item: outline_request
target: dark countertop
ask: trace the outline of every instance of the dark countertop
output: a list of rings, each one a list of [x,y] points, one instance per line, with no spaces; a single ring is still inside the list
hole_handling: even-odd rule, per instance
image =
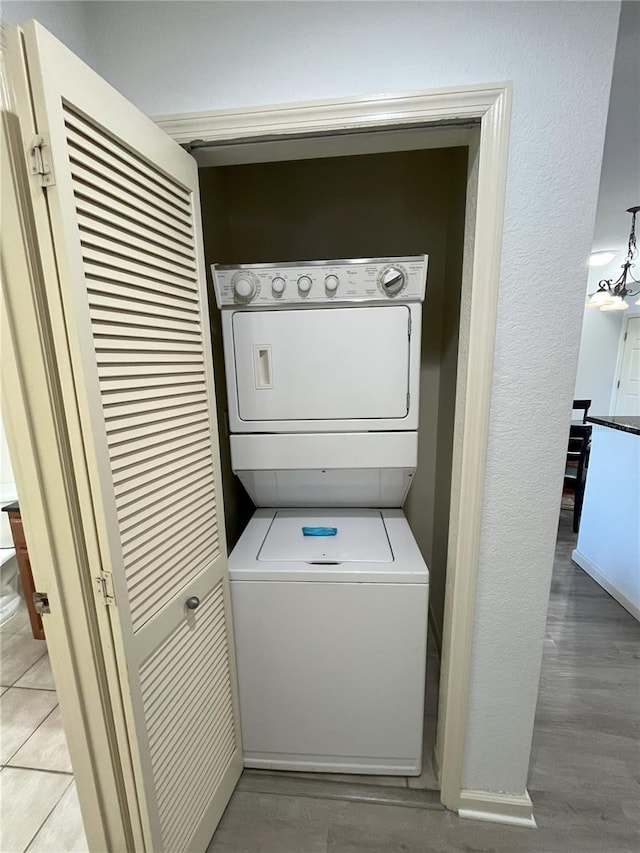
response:
[[[624,416],[604,415],[602,416],[587,416],[586,420],[588,422],[600,425],[638,435],[640,435],[640,416]]]
[[[19,512],[19,504],[18,500],[8,504],[2,507],[2,511],[10,513],[13,512]]]

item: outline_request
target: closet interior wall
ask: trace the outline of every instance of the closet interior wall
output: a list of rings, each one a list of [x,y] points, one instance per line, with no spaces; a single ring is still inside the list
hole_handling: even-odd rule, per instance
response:
[[[406,516],[430,570],[431,611],[438,643],[441,635],[443,617],[456,378],[468,149],[459,147],[200,168],[200,183],[206,262],[228,264],[429,254],[429,265],[422,331],[420,421],[418,467],[405,507]],[[209,281],[212,331],[227,535],[230,550],[235,544],[251,516],[254,507],[231,468],[220,313]],[[340,366],[327,364],[328,372]]]

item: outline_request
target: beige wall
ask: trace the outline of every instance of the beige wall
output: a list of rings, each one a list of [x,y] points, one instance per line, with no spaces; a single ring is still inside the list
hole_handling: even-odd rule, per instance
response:
[[[442,149],[201,169],[201,189],[207,262],[233,263],[429,254],[427,295],[424,307],[421,367],[421,409],[418,469],[405,508],[416,538],[431,571],[433,610],[439,635],[442,619],[452,441],[459,302],[467,158],[467,149]],[[249,517],[241,486],[230,473],[225,413],[220,412],[225,500],[229,541],[232,547]],[[212,298],[214,350],[220,405],[224,403],[224,383],[218,310]],[[436,478],[440,483],[436,501]],[[446,372],[440,370],[443,357]]]

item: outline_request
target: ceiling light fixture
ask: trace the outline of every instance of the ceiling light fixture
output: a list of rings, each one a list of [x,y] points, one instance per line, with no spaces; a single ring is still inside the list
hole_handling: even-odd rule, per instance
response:
[[[638,252],[635,233],[636,217],[640,210],[640,206],[634,206],[626,211],[632,214],[631,230],[629,236],[627,254],[622,268],[622,272],[616,281],[603,279],[599,282],[597,291],[593,293],[587,302],[586,307],[596,307],[603,311],[624,310],[630,306],[624,297],[637,295],[639,291],[632,292],[628,285],[640,285],[640,281],[636,280],[630,271],[634,267]],[[635,303],[640,305],[640,299]]]
[[[589,260],[589,265],[593,267],[603,266],[607,264],[615,258],[616,253],[612,251],[599,251],[591,253]]]

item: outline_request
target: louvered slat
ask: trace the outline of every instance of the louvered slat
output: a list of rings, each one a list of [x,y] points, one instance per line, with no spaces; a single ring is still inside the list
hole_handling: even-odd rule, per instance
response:
[[[194,419],[187,427],[179,417],[174,424],[163,422],[162,431],[154,433],[142,432],[135,429],[127,430],[123,433],[112,435],[109,443],[111,458],[114,462],[122,455],[135,452],[144,447],[151,447],[157,444],[162,444],[165,440],[169,441],[175,438],[193,433],[197,434],[201,430],[208,431],[208,422],[207,413],[203,413],[198,419]],[[134,391],[138,386],[132,386]]]
[[[143,450],[153,451],[153,448],[186,437],[193,436],[196,440],[201,432],[208,433],[207,411],[202,412],[189,426],[183,425],[181,416],[162,420],[156,428],[147,429],[149,425],[145,423],[133,427],[129,429],[112,431],[109,436],[110,454],[114,468],[118,467],[117,463],[119,459]],[[138,389],[134,386],[131,390],[134,391]]]
[[[113,402],[110,397],[103,398],[104,415],[107,422],[107,430],[112,422],[119,422],[132,415],[143,415],[147,413],[155,414],[160,413],[165,409],[183,408],[188,405],[207,406],[207,393],[201,387],[195,386],[195,390],[188,391],[181,389],[179,393],[173,392],[169,394],[152,396],[146,398],[122,400]]]
[[[70,107],[64,109],[72,180],[107,438],[118,521],[121,526],[124,566],[134,632],[141,628],[219,555],[211,434],[207,422],[210,406],[206,383],[190,193]],[[170,515],[170,500],[180,504],[186,494],[195,513],[189,528],[189,542],[184,544],[184,528]]]
[[[190,312],[199,312],[198,295],[184,281],[173,278],[164,273],[153,276],[146,276],[140,271],[129,273],[121,268],[112,266],[89,256],[89,250],[84,251],[84,266],[88,292],[92,299],[100,296],[106,299],[113,296],[162,307],[165,299],[168,307]]]
[[[151,433],[155,434],[159,425],[168,420],[185,416],[187,419],[192,415],[200,414],[208,410],[208,404],[204,399],[193,404],[188,404],[177,406],[166,406],[152,412],[133,414],[111,419],[108,430],[108,434],[117,433],[135,427],[148,427]]]
[[[152,560],[140,569],[136,576],[135,585],[131,584],[130,601],[137,611],[137,618],[134,624],[136,631],[154,614],[153,593],[157,575],[166,566],[167,560],[178,564],[180,570],[172,579],[176,584],[177,592],[196,579],[199,573],[197,565],[204,560],[206,565],[206,555],[210,552],[213,541],[217,538],[217,531],[215,527],[207,527],[197,531],[199,535],[198,544],[189,547],[179,544],[169,550],[158,559]]]
[[[165,329],[180,335],[186,340],[194,338],[200,342],[200,324],[192,318],[170,317],[167,313],[163,317],[146,310],[146,306],[120,300],[120,304],[108,308],[104,308],[91,302],[91,319],[97,334],[109,335],[121,328],[123,333],[128,336],[142,334],[149,335],[153,332],[160,335]]]
[[[159,704],[170,703],[175,706],[174,715],[181,716],[191,703],[188,689],[188,682],[194,675],[215,678],[215,673],[210,671],[209,667],[211,658],[218,660],[219,647],[225,642],[224,634],[207,635],[203,640],[194,633],[189,643],[184,646],[183,652],[190,657],[199,652],[203,652],[197,667],[186,669],[176,669],[165,678],[162,688],[150,692],[146,706],[148,712],[152,714],[147,728],[150,744],[158,744],[158,756],[161,757],[162,751],[159,741],[166,738],[170,731],[167,726],[172,721],[170,716],[157,713]],[[222,600],[210,617],[211,621],[216,622],[224,612]],[[158,664],[152,677],[158,683],[163,672]]]
[[[179,295],[191,295],[197,302],[198,294],[193,275],[172,273],[160,264],[155,264],[155,258],[151,259],[151,263],[137,263],[121,253],[111,254],[83,245],[82,250],[82,258],[86,266],[85,273],[90,279],[92,271],[97,278],[113,278],[117,281],[126,281],[129,276],[142,287],[146,286],[155,288],[161,298],[164,285],[173,285],[177,290],[168,290]]]
[[[64,119],[65,125],[72,132],[76,131],[93,144],[98,146],[114,155],[119,162],[125,164],[127,168],[136,171],[141,179],[147,183],[156,187],[161,187],[173,197],[175,202],[184,205],[189,212],[188,194],[180,184],[176,184],[175,179],[157,168],[154,164],[147,159],[142,159],[135,150],[123,146],[120,140],[115,138],[103,128],[93,122],[88,120],[70,105],[66,106]]]
[[[84,187],[77,181],[74,191],[76,210],[86,215],[98,219],[104,218],[108,222],[119,224],[123,230],[134,229],[137,234],[146,233],[152,241],[169,239],[176,247],[180,247],[188,253],[191,249],[191,243],[188,233],[168,223],[146,213],[139,207],[132,216],[131,207],[116,198],[108,197],[103,193],[99,202],[90,195],[90,189]]]
[[[116,497],[123,508],[141,499],[146,500],[149,495],[149,489],[156,485],[161,485],[163,481],[167,482],[172,481],[182,472],[186,477],[190,472],[206,470],[206,450],[200,446],[195,452],[190,450],[175,454],[172,458],[134,475],[120,478],[114,484],[114,490]]]
[[[193,280],[194,266],[188,260],[180,261],[170,260],[166,257],[162,257],[155,248],[142,250],[133,247],[126,239],[126,235],[121,235],[117,238],[85,228],[82,232],[82,246],[101,252],[103,256],[111,260],[115,258],[125,270],[136,264],[142,265],[151,273],[167,271],[178,277],[183,277],[188,281]]]
[[[164,502],[170,498],[174,503],[185,494],[191,494],[191,490],[199,489],[210,490],[213,484],[209,473],[204,473],[199,469],[194,472],[185,473],[184,477],[177,476],[173,479],[166,479],[162,481],[162,485],[157,486],[152,496],[143,497],[122,507],[120,514],[122,531],[126,531],[140,522],[141,519],[147,519],[151,511],[158,512],[158,505],[165,506]]]
[[[117,181],[144,193],[153,198],[158,206],[164,209],[177,211],[189,220],[190,214],[189,198],[185,196],[184,191],[171,180],[158,179],[159,173],[144,162],[136,159],[135,154],[122,148],[118,143],[103,135],[94,125],[81,124],[68,113],[65,117],[68,148],[71,159],[76,159],[91,168],[95,168],[111,180]],[[72,122],[76,122],[75,129]]]
[[[162,240],[162,237],[139,226],[134,230],[118,220],[114,215],[94,213],[88,215],[77,205],[78,220],[84,231],[106,236],[113,241],[135,248],[150,255],[154,255],[191,268],[195,268],[195,260],[187,248],[183,248],[182,244],[175,241]]]
[[[155,452],[137,459],[125,460],[120,459],[120,466],[112,466],[114,484],[130,492],[136,483],[145,487],[151,475],[154,479],[163,471],[170,472],[177,469],[184,462],[195,461],[199,459],[205,459],[209,448],[207,437],[201,437],[199,440],[170,445]],[[171,461],[167,461],[168,456]]]
[[[105,177],[103,172],[87,166],[71,154],[70,158],[74,171],[75,182],[73,190],[77,199],[83,199],[96,205],[98,210],[120,213],[124,218],[131,217],[137,209],[144,218],[142,223],[153,230],[155,223],[174,231],[176,237],[189,238],[189,220],[173,208],[165,208],[142,194],[127,192],[126,186],[121,189],[116,179]]]
[[[120,475],[124,478],[131,476],[133,466],[137,465],[146,466],[153,466],[161,458],[173,453],[191,452],[207,444],[206,431],[202,431],[194,436],[188,434],[175,438],[171,441],[159,441],[144,449],[139,449],[132,453],[124,453],[114,457],[112,464],[114,478]]]
[[[228,765],[235,747],[233,722],[229,714],[224,714],[217,726],[203,731],[203,736],[209,738],[218,745],[218,751],[210,762],[192,745],[190,751],[193,756],[194,764],[192,773],[194,777],[201,777],[204,781],[195,791],[191,791],[186,780],[182,782],[180,789],[175,793],[180,797],[174,800],[172,791],[160,803],[160,807],[165,815],[165,831],[167,849],[176,850],[180,839],[185,835],[185,826],[193,826],[206,807],[215,788],[213,782],[217,785]],[[215,708],[216,712],[228,710],[231,697],[229,686],[226,684],[226,692],[220,696]]]
[[[186,850],[193,830],[226,768],[235,748],[235,733],[231,708],[230,675],[228,660],[223,589],[220,583],[202,602],[195,615],[198,629],[206,628],[207,643],[194,654],[194,633],[187,624],[181,624],[174,634],[142,665],[140,672],[143,697],[150,735],[151,758],[159,805],[164,849],[170,851]],[[180,701],[162,701],[165,688],[173,698],[179,697]],[[180,729],[180,737],[162,735]],[[159,672],[167,676],[160,682]]]
[[[143,547],[147,552],[151,543],[155,543],[167,531],[172,531],[177,538],[183,538],[185,529],[185,520],[182,515],[174,513],[162,514],[156,511],[151,518],[147,517],[139,521],[139,526],[133,526],[128,530],[121,530],[121,539],[123,552],[129,559],[133,558],[133,550],[138,547]],[[189,505],[191,514],[190,518],[197,519],[207,512],[210,516],[210,508],[207,498],[196,493]],[[184,499],[184,495],[180,496]]]
[[[175,744],[181,751],[176,750],[173,743],[170,747],[166,746],[166,739],[159,739],[158,758],[164,764],[165,772],[163,783],[159,783],[157,791],[159,802],[161,806],[165,804],[170,808],[182,811],[186,807],[181,798],[188,788],[184,783],[180,784],[181,780],[176,784],[172,776],[184,759],[186,753],[195,764],[194,770],[198,770],[198,764],[202,765],[204,759],[193,742],[193,731],[190,726],[197,721],[202,714],[202,706],[193,705],[186,705],[186,711],[181,718],[187,724]],[[219,691],[214,705],[207,708],[207,720],[202,735],[215,738],[215,733],[225,727],[226,721],[218,716],[219,707],[227,701],[229,686],[227,681]],[[221,667],[209,674],[216,683],[220,683],[220,670],[225,668]]]
[[[154,485],[153,494],[136,495],[126,503],[123,499],[120,503],[121,507],[120,514],[123,524],[134,516],[152,506],[169,495],[175,495],[176,485],[182,482],[185,489],[200,481],[205,489],[211,483],[209,472],[203,472],[200,465],[196,465],[190,470],[185,470],[182,474],[178,473],[171,477],[161,477]],[[176,503],[179,498],[175,497]]]
[[[145,561],[152,561],[170,545],[177,543],[182,544],[184,540],[185,520],[183,516],[174,513],[167,519],[160,519],[156,518],[156,522],[148,525],[144,534],[140,534],[128,543],[123,542],[122,548],[125,558],[130,561],[135,560],[141,564]],[[188,524],[189,530],[206,530],[207,525],[210,525],[210,513],[211,509],[204,497],[199,503],[191,506]]]
[[[73,191],[77,210],[96,216],[109,216],[115,222],[121,222],[124,227],[134,227],[137,222],[152,235],[164,236],[176,245],[187,249],[191,248],[190,231],[181,219],[177,219],[134,197],[127,198],[126,193],[120,193],[117,187],[104,180],[99,174],[76,165]]]
[[[103,389],[103,398],[106,406],[130,402],[132,389],[135,388],[136,396],[141,400],[156,399],[162,397],[173,397],[180,393],[202,393],[206,391],[206,387],[203,382],[186,382],[182,384],[175,381],[161,381],[163,377],[154,377],[152,385],[148,379],[144,385],[128,385],[120,382],[119,387]]]
[[[198,322],[198,304],[191,299],[185,299],[183,294],[178,297],[172,297],[166,287],[152,288],[143,288],[107,280],[102,280],[96,285],[89,276],[88,281],[88,291],[92,307],[96,310],[112,310],[137,311],[162,317],[166,315],[166,311],[170,310],[179,319]],[[163,306],[158,305],[158,292],[163,295]]]

